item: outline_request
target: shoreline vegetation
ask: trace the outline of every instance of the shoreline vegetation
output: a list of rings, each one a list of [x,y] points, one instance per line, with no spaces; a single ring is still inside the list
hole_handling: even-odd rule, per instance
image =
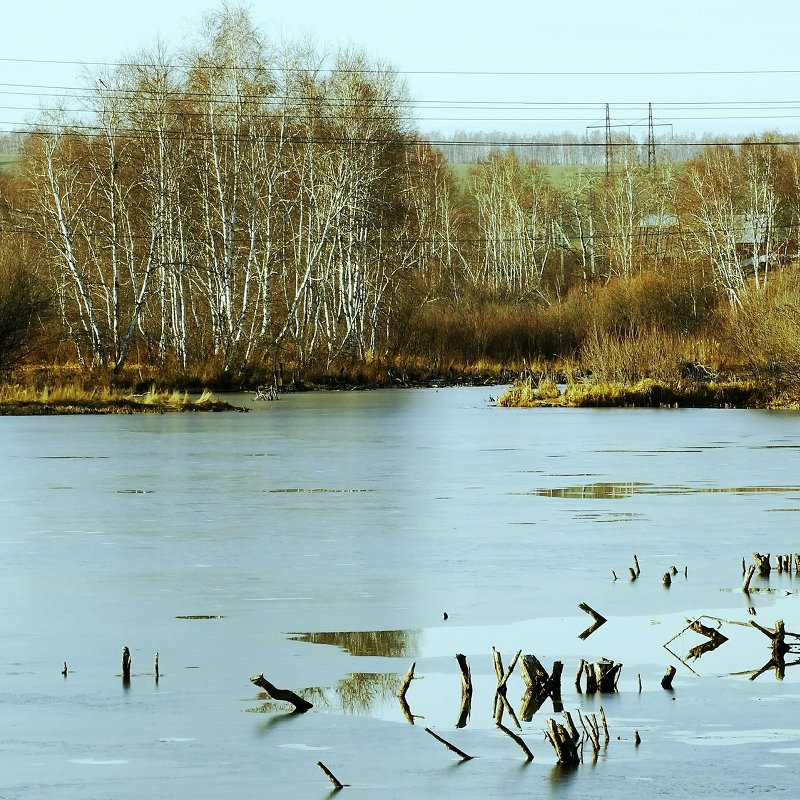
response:
[[[551,378],[543,378],[537,383],[528,378],[516,381],[497,400],[497,406],[520,408],[548,407],[689,408],[711,408],[800,409],[800,400],[795,396],[784,394],[773,394],[764,387],[753,382],[733,380],[719,382],[671,384],[645,379],[629,384],[614,382],[587,382],[571,383],[561,388]]]
[[[243,407],[236,407],[204,390],[196,400],[190,399],[188,392],[163,392],[153,389],[141,394],[133,394],[111,389],[87,389],[74,385],[67,385],[39,390],[17,386],[0,386],[0,416],[40,416],[94,414],[114,414],[191,412],[248,411]]]
[[[269,43],[244,10],[225,6],[202,21],[196,45],[176,54],[156,49],[135,64],[110,64],[88,77],[92,102],[85,112],[50,112],[24,131],[1,136],[0,195],[0,384],[119,391],[121,397],[7,401],[5,413],[68,413],[197,410],[183,402],[140,403],[132,396],[149,391],[258,391],[268,398],[299,390],[519,383],[503,396],[499,404],[796,407],[800,397],[800,181],[800,145],[793,136],[757,132],[732,142],[710,135],[692,142],[659,142],[657,161],[629,136],[615,139],[614,156],[600,138],[567,150],[532,138],[513,147],[488,134],[471,142],[440,142],[408,126],[406,90],[400,75],[353,48],[322,58],[312,47]],[[567,389],[557,394],[539,385],[544,375]]]

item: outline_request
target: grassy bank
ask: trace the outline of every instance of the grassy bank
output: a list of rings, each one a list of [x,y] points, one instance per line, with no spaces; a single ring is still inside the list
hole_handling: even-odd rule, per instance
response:
[[[184,412],[243,410],[216,398],[209,392],[205,391],[195,400],[191,400],[187,392],[161,392],[154,390],[138,395],[129,394],[111,389],[87,389],[73,385],[66,385],[55,388],[34,389],[17,385],[0,387],[0,416],[87,414],[118,414]]]
[[[548,377],[535,384],[529,379],[515,382],[498,400],[497,405],[505,407],[642,407],[656,408],[679,407],[726,408],[800,408],[800,398],[791,394],[773,392],[766,387],[750,381],[731,381],[698,383],[690,382],[670,384],[647,379],[628,384],[613,382],[582,382],[570,383],[562,390]]]

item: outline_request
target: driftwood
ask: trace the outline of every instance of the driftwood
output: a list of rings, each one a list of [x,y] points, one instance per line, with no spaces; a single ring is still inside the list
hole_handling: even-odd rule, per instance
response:
[[[334,791],[338,791],[342,789],[345,785],[341,783],[331,771],[320,761],[318,761],[317,764],[334,786]]]
[[[633,560],[635,565],[635,570],[637,578],[639,576],[641,571],[637,555],[635,553],[633,556]]]
[[[503,725],[498,723],[497,727],[518,744],[526,755],[526,760],[529,762],[534,759],[533,753],[523,739],[512,731]]]
[[[743,592],[748,593],[749,591],[750,583],[754,574],[756,570],[756,565],[751,565],[746,572],[745,577],[742,588]]]
[[[129,681],[131,676],[131,655],[128,647],[125,645],[122,649],[122,662],[121,666],[122,670],[122,676],[124,680]]]
[[[673,665],[669,665],[666,670],[665,674],[662,678],[661,683],[662,688],[668,690],[672,690],[672,682],[675,675],[677,671]]]
[[[294,706],[296,713],[304,713],[314,706],[314,705],[290,690],[282,689],[275,686],[265,678],[263,673],[250,678],[251,683],[261,688],[273,699],[288,702]]]
[[[463,751],[427,727],[424,730],[443,744],[449,749],[461,757],[462,761],[470,760],[474,758]]]
[[[403,680],[397,694],[398,698],[404,699],[410,685],[414,678],[415,662],[412,663]]]
[[[665,587],[671,586],[672,580],[672,574],[668,571],[663,574],[662,578],[662,582]]]
[[[608,621],[607,619],[585,603],[580,603],[578,607],[583,611],[588,614],[594,619],[594,623],[588,628],[578,635],[581,640],[585,640],[587,638],[599,628]]]
[[[457,729],[465,727],[471,712],[471,702],[473,689],[470,669],[465,655],[458,653],[456,659],[461,673],[462,685],[461,703],[459,713],[459,717],[456,724]]]
[[[66,660],[63,664],[62,675],[67,678],[68,672],[67,661],[66,663]]]

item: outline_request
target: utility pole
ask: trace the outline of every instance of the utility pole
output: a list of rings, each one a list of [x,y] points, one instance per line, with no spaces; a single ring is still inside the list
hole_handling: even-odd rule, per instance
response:
[[[653,171],[656,165],[656,155],[653,116],[652,107],[652,103],[648,103],[648,125],[647,148],[648,170]]]
[[[608,102],[605,105],[605,158],[606,176],[609,176],[613,159],[612,138],[611,131],[610,108]]]

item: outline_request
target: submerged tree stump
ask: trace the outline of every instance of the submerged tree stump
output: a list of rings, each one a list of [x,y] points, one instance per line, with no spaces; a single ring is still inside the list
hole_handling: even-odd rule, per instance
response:
[[[771,570],[770,553],[763,554],[756,552],[753,553],[756,566],[761,577],[769,577]]]
[[[586,693],[590,694],[598,692],[615,692],[623,664],[605,658],[593,664],[582,660],[583,672],[586,679]],[[576,679],[576,686],[580,692],[580,672]]]
[[[573,725],[570,726],[571,730],[549,717],[546,723],[547,727],[545,735],[555,752],[559,763],[566,766],[577,766],[580,760],[578,749],[579,736]]]

